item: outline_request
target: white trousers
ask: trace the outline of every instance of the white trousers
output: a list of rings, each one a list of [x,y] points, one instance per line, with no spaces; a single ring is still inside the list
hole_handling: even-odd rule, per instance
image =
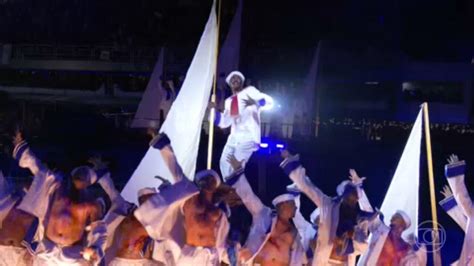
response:
[[[53,242],[47,239],[43,239],[41,243],[38,251],[34,258],[33,262],[33,266],[61,266],[65,265],[78,266],[85,266],[90,265],[80,254],[83,248],[82,246],[78,245],[65,247],[61,247],[57,245]]]
[[[26,248],[0,245],[0,265],[11,266],[27,266],[31,265],[31,261],[32,257],[31,256],[28,252]]]
[[[108,265],[109,266],[155,266],[162,265],[157,262],[152,260],[146,259],[129,259],[119,258],[115,257]]]
[[[200,247],[194,247],[186,245],[182,250],[180,257],[177,263],[177,266],[219,266],[220,264],[218,253],[214,247],[213,249]]]
[[[220,168],[222,177],[224,180],[230,176],[234,171],[233,167],[228,163],[227,159],[229,155],[234,155],[238,161],[243,161],[243,168],[254,152],[259,148],[258,144],[252,141],[243,141],[241,142],[237,141],[233,141],[229,139],[226,144],[223,150],[220,160]]]

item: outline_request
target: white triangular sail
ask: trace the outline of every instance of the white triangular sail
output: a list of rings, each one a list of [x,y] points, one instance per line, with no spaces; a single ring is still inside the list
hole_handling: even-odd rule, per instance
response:
[[[171,140],[172,145],[178,161],[182,167],[185,175],[192,179],[194,178],[197,157],[203,118],[209,101],[211,89],[215,68],[217,28],[217,22],[215,10],[215,0],[210,15],[203,34],[180,91],[169,112],[160,132],[166,132]],[[144,187],[155,187],[162,183],[153,176],[160,176],[172,182],[172,177],[163,160],[159,151],[150,148],[144,157],[121,193],[124,198],[131,202],[137,202],[137,191]]]
[[[160,120],[160,107],[162,96],[163,98],[162,91],[161,78],[163,74],[164,56],[164,49],[161,49],[159,57],[156,63],[145,91],[143,95],[139,105],[133,121],[131,125],[132,128],[158,128]]]
[[[388,190],[386,194],[380,210],[384,215],[385,224],[390,224],[391,216],[398,210],[402,210],[408,214],[412,222],[410,227],[405,231],[403,235],[406,236],[413,233],[416,237],[418,230],[419,188],[420,178],[420,158],[421,150],[422,128],[422,118],[423,110],[420,110],[411,132],[408,140]]]
[[[218,79],[220,88],[225,88],[225,76],[231,72],[239,68],[240,57],[241,35],[242,14],[243,6],[243,0],[238,0],[238,5],[233,19],[230,25],[229,31],[225,40],[220,50],[219,57],[218,65],[218,69],[217,73],[220,75],[222,74],[224,75]]]
[[[320,59],[320,54],[322,43],[322,41],[319,41],[318,46],[314,49],[314,53],[312,62],[309,70],[304,82],[304,91],[305,99],[307,99],[306,104],[308,104],[307,108],[308,108],[307,112],[312,112],[313,108],[313,102],[315,101],[314,96],[315,98],[317,80],[318,76],[318,72]]]

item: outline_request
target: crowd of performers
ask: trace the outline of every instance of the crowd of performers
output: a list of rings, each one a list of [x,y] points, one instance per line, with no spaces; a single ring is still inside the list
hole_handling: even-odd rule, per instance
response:
[[[307,175],[298,155],[283,150],[281,168],[293,183],[286,188],[287,192],[276,197],[270,206],[264,205],[249,184],[245,170],[245,164],[257,148],[259,140],[259,109],[271,103],[271,98],[261,93],[254,87],[243,88],[244,76],[237,71],[226,80],[235,94],[226,101],[224,112],[218,112],[215,123],[221,127],[233,127],[220,162],[222,177],[214,170],[197,171],[193,182],[184,174],[175,156],[171,142],[166,133],[156,134],[150,144],[152,148],[159,150],[173,178],[172,182],[163,182],[160,187],[145,187],[138,192],[138,206],[125,201],[116,189],[105,163],[97,157],[90,160],[93,167],[81,166],[72,170],[68,177],[47,168],[33,152],[19,131],[13,138],[13,155],[20,167],[29,169],[34,177],[25,190],[13,191],[4,177],[0,175],[0,265],[178,265],[189,266],[244,265],[355,265],[358,258],[360,265],[427,265],[427,249],[413,237],[403,239],[402,234],[411,224],[410,217],[401,209],[392,216],[389,224],[384,223],[383,214],[371,205],[363,189],[364,180],[353,170],[349,170],[349,179],[337,186],[335,197],[328,196],[317,187]],[[446,167],[446,175],[449,185],[443,191],[444,198],[440,203],[448,213],[467,232],[458,265],[474,265],[474,227],[470,222],[474,214],[474,206],[464,183],[465,162],[452,155]],[[229,219],[230,211],[224,194],[218,189],[222,186],[231,186],[252,216],[252,223],[244,244],[231,239]],[[301,192],[314,203],[315,209],[308,221],[299,211]],[[99,183],[112,203],[110,209],[90,191],[90,186]]]

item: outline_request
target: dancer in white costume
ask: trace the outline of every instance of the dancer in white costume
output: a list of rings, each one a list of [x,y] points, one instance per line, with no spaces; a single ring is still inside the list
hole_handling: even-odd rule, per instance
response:
[[[11,193],[11,188],[0,170],[0,265],[24,266],[31,265],[32,256],[28,252],[27,248],[22,245],[22,243],[32,225],[34,220],[34,216],[16,208],[21,199],[20,193]]]
[[[19,131],[15,138],[14,158],[18,160],[20,167],[27,168],[35,175],[32,183],[18,208],[35,216],[39,219],[39,224],[35,239],[39,243],[35,251],[33,265],[87,265],[91,263],[99,263],[103,255],[103,246],[105,242],[106,227],[100,222],[102,206],[88,193],[87,187],[92,184],[92,180],[97,180],[97,174],[88,167],[79,167],[72,171],[72,185],[68,186],[61,182],[62,177],[46,168],[30,149],[27,143],[23,139]]]
[[[130,265],[145,266],[164,265],[152,260],[153,241],[151,240],[142,224],[136,219],[132,211],[126,216],[124,217],[115,231],[113,236],[108,236],[114,238],[113,245],[113,249],[115,252],[114,257],[108,265],[113,266],[122,266]],[[158,192],[153,188],[144,188],[138,191],[138,199],[140,205]]]
[[[323,265],[355,265],[356,256],[362,254],[367,248],[366,237],[367,239],[367,233],[363,225],[365,221],[374,215],[371,207],[362,188],[362,184],[363,178],[351,175],[351,181],[344,181],[337,187],[338,197],[332,198],[326,195],[317,188],[309,179],[306,175],[306,171],[301,165],[298,155],[292,155],[283,150],[282,155],[285,159],[280,166],[301,191],[309,197],[317,206],[320,211],[318,233],[316,247],[312,264],[316,266]]]
[[[466,232],[462,250],[458,265],[463,265],[474,266],[474,205],[464,182],[465,165],[465,161],[460,161],[456,155],[451,155],[445,168],[445,174],[448,180],[449,186],[451,187],[455,200],[459,204],[464,215],[467,219],[467,222],[465,232]]]
[[[462,209],[457,203],[452,192],[452,191],[448,185],[445,185],[442,190],[441,193],[444,197],[439,203],[440,205],[443,209],[461,228],[464,232],[465,233],[466,232],[467,224],[468,220],[464,213]],[[459,261],[455,261],[457,262],[452,263],[452,265],[459,265]]]
[[[152,146],[160,150],[163,158],[176,182],[170,187],[149,199],[135,211],[135,216],[144,226],[151,238],[160,240],[165,239],[174,241],[182,250],[176,265],[187,266],[191,265],[218,266],[224,258],[226,247],[226,241],[229,228],[226,212],[221,209],[219,203],[215,198],[217,189],[221,181],[219,175],[210,169],[196,173],[195,183],[189,180],[183,173],[177,161],[167,136],[162,134],[152,141]]]
[[[241,198],[246,207],[252,215],[252,225],[245,245],[240,251],[240,259],[244,265],[303,265],[307,263],[306,254],[304,243],[309,241],[305,241],[299,232],[305,230],[297,227],[303,223],[296,223],[294,219],[297,209],[294,195],[289,193],[280,195],[273,200],[273,204],[276,212],[264,205],[261,201],[254,193],[245,176],[242,164],[231,155],[228,160],[235,170],[234,174],[225,182],[235,188],[237,193]]]
[[[405,212],[398,210],[392,217],[389,226],[385,225],[381,217],[375,218],[370,222],[369,230],[372,234],[370,239],[369,248],[362,258],[360,265],[368,266],[375,265],[391,265],[414,266],[424,266],[427,262],[427,252],[424,245],[418,246],[413,235],[411,238],[411,243],[406,242],[402,237],[402,233],[411,226],[411,220]]]
[[[462,209],[457,203],[452,192],[452,191],[448,185],[446,185],[441,192],[441,193],[444,197],[439,203],[440,205],[443,209],[461,228],[465,233],[467,226],[467,218],[464,214],[463,210]]]
[[[231,132],[222,153],[220,161],[220,166],[221,174],[225,180],[233,171],[232,166],[228,163],[227,159],[229,155],[234,155],[237,160],[247,162],[255,150],[258,150],[261,139],[260,114],[262,108],[270,109],[273,105],[273,101],[271,97],[261,92],[253,86],[244,87],[245,78],[241,72],[234,71],[227,76],[226,81],[232,90],[233,95],[225,100],[225,107],[223,112],[216,112],[215,124],[221,128],[226,128],[231,127]],[[210,107],[216,107],[211,102]]]

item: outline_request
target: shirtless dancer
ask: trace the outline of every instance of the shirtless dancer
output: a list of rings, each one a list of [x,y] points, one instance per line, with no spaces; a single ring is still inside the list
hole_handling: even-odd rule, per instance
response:
[[[77,167],[72,173],[72,182],[62,182],[61,176],[47,169],[30,150],[27,143],[22,138],[21,133],[17,133],[15,140],[14,157],[18,160],[21,167],[29,169],[34,174],[34,179],[19,208],[36,216],[39,220],[39,226],[36,239],[41,241],[35,251],[34,265],[88,265],[92,262],[98,263],[103,255],[102,245],[105,241],[104,230],[97,221],[101,218],[101,205],[88,193],[87,189],[96,173],[88,167]]]
[[[21,200],[21,193],[10,193],[10,188],[1,171],[0,172],[0,265],[11,265],[16,266],[31,265],[32,259],[25,246],[22,245],[22,241],[24,240],[32,225],[35,217],[23,211],[16,208]]]
[[[407,243],[402,237],[403,231],[410,227],[411,221],[407,214],[402,211],[398,211],[391,217],[390,226],[386,226],[383,222],[381,218],[376,218],[369,227],[372,236],[369,244],[369,248],[362,258],[360,264],[361,265],[391,266],[392,265],[412,265],[421,266],[426,265],[426,250],[423,245],[419,247],[414,243]]]
[[[163,134],[156,137],[150,144],[155,148],[159,149],[175,180],[174,185],[147,201],[135,211],[135,216],[144,225],[150,236],[156,239],[170,239],[176,242],[181,248],[181,254],[176,264],[186,266],[193,265],[219,265],[224,256],[225,244],[229,228],[226,213],[220,208],[216,193],[221,181],[219,175],[210,169],[196,173],[194,184],[184,175],[177,161],[167,136]]]
[[[281,166],[285,172],[296,185],[298,189],[308,196],[318,208],[320,210],[317,243],[314,253],[314,258],[312,262],[313,266],[326,265],[355,265],[356,256],[364,252],[367,247],[366,239],[367,235],[361,221],[365,220],[376,215],[372,211],[371,207],[362,188],[362,181],[365,179],[358,177],[355,171],[350,171],[350,180],[343,181],[337,188],[337,192],[338,196],[333,198],[326,195],[314,185],[306,175],[306,171],[302,166],[297,155],[292,155],[287,151],[282,151],[282,157],[286,159],[282,162]]]
[[[164,265],[152,260],[152,255],[153,243],[151,239],[143,226],[135,217],[132,213],[123,219],[123,220],[118,227],[114,235],[114,245],[116,248],[115,258],[107,265],[112,266],[128,265],[131,266],[141,266]],[[139,191],[138,200],[140,205],[156,193],[156,189],[152,188],[144,188]]]
[[[270,208],[264,205],[254,193],[244,174],[244,170],[241,163],[231,154],[228,159],[229,162],[235,170],[233,175],[226,182],[234,187],[241,198],[246,207],[252,215],[252,224],[246,244],[240,251],[239,257],[244,265],[279,266],[289,265],[296,266],[306,264],[305,250],[302,237],[300,236],[293,220],[296,212],[295,196],[291,194],[283,194],[275,198],[272,203],[276,209],[276,214]]]

